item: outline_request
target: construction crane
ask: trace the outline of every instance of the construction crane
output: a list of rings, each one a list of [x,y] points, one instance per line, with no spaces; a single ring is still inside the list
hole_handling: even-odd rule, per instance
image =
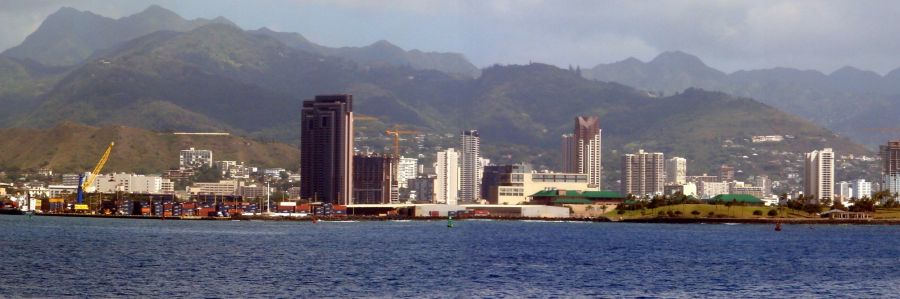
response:
[[[406,135],[417,134],[421,133],[419,131],[411,130],[401,130],[396,127],[392,129],[386,130],[385,134],[393,137],[393,158],[398,161],[400,156],[399,139],[401,134]]]
[[[77,204],[83,204],[84,198],[84,190],[88,189],[93,183],[98,175],[105,165],[108,159],[112,149],[114,145],[114,142],[111,142],[99,161],[95,166],[89,177],[85,180],[84,174],[79,174],[79,183],[77,191]]]

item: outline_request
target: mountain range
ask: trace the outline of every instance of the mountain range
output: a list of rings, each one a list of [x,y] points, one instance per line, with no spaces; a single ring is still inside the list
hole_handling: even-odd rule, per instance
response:
[[[187,20],[173,12],[157,5],[153,5],[136,14],[118,19],[109,18],[86,11],[79,11],[73,8],[64,7],[48,17],[35,32],[27,37],[22,44],[4,51],[4,56],[33,60],[45,65],[56,66],[68,66],[80,64],[99,51],[110,49],[123,42],[157,31],[168,31],[185,32],[208,24],[219,24],[237,26],[225,17],[218,17],[212,20],[204,19]],[[340,57],[365,65],[378,65],[382,64],[408,66],[418,69],[431,69],[464,76],[477,76],[480,71],[460,54],[453,53],[424,52],[417,50],[406,51],[386,41],[380,41],[364,47],[351,47],[331,48],[312,43],[298,33],[275,32],[265,27],[251,32],[271,36],[291,47],[324,55]]]
[[[609,64],[601,64],[582,72],[586,78],[603,81],[616,82],[663,94],[671,94],[691,87],[720,91],[739,96],[751,98],[805,118],[873,148],[893,138],[900,137],[900,125],[894,116],[900,112],[900,69],[896,69],[883,76],[871,71],[867,71],[848,66],[827,74],[818,71],[783,68],[738,71],[728,74],[708,66],[697,57],[683,52],[665,52],[648,62],[632,58]]]
[[[711,170],[732,158],[723,149],[723,143],[745,140],[754,135],[788,134],[797,138],[766,147],[772,151],[802,152],[829,146],[842,153],[869,154],[867,149],[805,120],[749,98],[691,88],[663,96],[621,84],[586,79],[578,72],[538,63],[523,65],[497,65],[481,70],[478,77],[396,61],[378,64],[364,58],[378,51],[400,53],[386,42],[360,48],[318,48],[297,34],[276,33],[269,30],[244,30],[223,19],[190,29],[156,31],[97,50],[75,65],[64,67],[46,67],[34,61],[37,57],[3,57],[9,66],[0,68],[0,77],[33,86],[21,93],[6,85],[0,94],[21,94],[16,97],[0,97],[0,104],[12,108],[0,122],[8,127],[25,127],[52,131],[73,122],[103,128],[127,126],[128,130],[177,131],[226,131],[239,135],[294,144],[299,140],[299,109],[302,101],[318,94],[353,93],[355,112],[376,117],[381,124],[410,126],[425,132],[448,134],[471,128],[480,130],[486,154],[500,164],[529,159],[541,168],[555,168],[561,134],[570,132],[576,115],[600,115],[605,157],[613,157],[642,148],[687,157],[696,171]],[[46,30],[44,25],[27,39],[44,40],[33,35],[75,37]],[[381,129],[360,130],[359,136],[381,136]],[[617,169],[618,159],[604,159],[605,169]],[[44,21],[70,15],[64,8]],[[460,56],[430,53],[432,57],[464,57]],[[42,159],[27,159],[42,164]]]

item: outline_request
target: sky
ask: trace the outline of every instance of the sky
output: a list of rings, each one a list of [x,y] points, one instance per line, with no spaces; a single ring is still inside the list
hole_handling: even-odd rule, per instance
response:
[[[615,1],[465,0],[461,1],[413,0],[380,1],[332,0],[37,0],[0,0],[0,50],[15,46],[38,27],[45,17],[64,6],[117,18],[136,13],[154,3],[171,10],[188,19],[224,16],[245,29],[269,28],[278,31],[298,32],[314,42],[329,46],[362,46],[381,40],[387,40],[405,49],[462,53],[478,67],[500,64],[548,63],[564,67],[571,65],[586,67],[623,60],[631,56],[647,62],[663,51],[679,50],[696,55],[709,65],[727,72],[745,69],[784,67],[819,70],[827,73],[848,65],[884,74],[900,66],[900,1],[881,0],[863,1],[789,1],[773,0],[729,1],[719,0]]]

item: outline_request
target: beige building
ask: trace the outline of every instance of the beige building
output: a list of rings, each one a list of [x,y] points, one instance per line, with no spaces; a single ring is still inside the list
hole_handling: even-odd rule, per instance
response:
[[[686,177],[686,159],[681,157],[674,157],[667,160],[665,165],[666,171],[666,183],[676,185],[682,185],[687,182]]]
[[[729,183],[725,182],[711,182],[701,181],[698,185],[698,193],[700,194],[700,198],[708,199],[717,196],[715,195],[728,194],[729,192]]]
[[[808,196],[811,195],[819,199],[834,199],[834,153],[831,148],[826,148],[822,150],[817,150],[806,154],[805,160],[804,181],[804,194]]]
[[[489,190],[490,197],[494,197],[496,193],[496,203],[500,205],[519,205],[524,203],[530,201],[530,196],[540,191],[552,189],[561,190],[588,190],[590,185],[588,174],[571,173],[530,173],[511,173],[499,186],[489,186],[494,190]],[[491,198],[489,202],[495,202]]]
[[[234,180],[223,180],[219,182],[202,182],[194,183],[192,186],[188,187],[188,193],[196,195],[215,195],[219,196],[226,195],[238,195],[240,188],[242,184],[238,181]]]
[[[622,168],[621,193],[626,196],[630,194],[640,197],[664,193],[664,174],[665,165],[664,154],[659,152],[653,153],[646,152],[640,150],[634,154],[627,154],[623,156],[621,166]]]

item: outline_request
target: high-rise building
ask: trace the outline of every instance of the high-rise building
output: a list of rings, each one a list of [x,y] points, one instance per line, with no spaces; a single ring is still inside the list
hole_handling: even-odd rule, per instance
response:
[[[436,175],[434,182],[434,202],[454,205],[458,203],[460,183],[460,166],[459,168],[460,153],[452,148],[448,149],[437,153],[434,167]]]
[[[477,130],[468,130],[461,133],[460,172],[460,181],[459,200],[465,202],[474,202],[478,200],[480,196],[480,189],[481,177],[483,173],[483,161],[480,155],[480,137]]]
[[[326,203],[343,204],[352,204],[353,131],[352,95],[319,95],[314,99],[304,101],[301,113],[301,138],[300,142],[301,160],[301,197],[318,200]]]
[[[410,199],[419,202],[423,202],[434,203],[435,189],[435,176],[421,176],[416,178],[410,179],[408,181],[408,186]]]
[[[677,185],[682,185],[686,183],[686,159],[681,157],[674,157],[666,160],[666,182]]]
[[[660,194],[664,192],[664,166],[665,162],[663,153],[651,153],[640,150],[634,154],[627,154],[622,157],[621,168],[622,166],[621,193],[625,195],[631,194],[637,196]]]
[[[187,150],[181,150],[179,156],[179,169],[196,169],[204,166],[209,167],[213,167],[213,162],[212,151],[208,150],[198,150],[191,148]]]
[[[860,179],[852,181],[852,193],[850,197],[860,199],[866,197],[870,198],[872,194],[872,183],[868,182],[864,179]]]
[[[418,169],[418,159],[414,158],[401,157],[397,166],[398,170],[397,176],[399,188],[408,188],[408,180],[411,179],[416,178]]]
[[[587,174],[589,179],[589,188],[599,190],[601,187],[602,172],[601,157],[601,130],[599,126],[599,118],[595,116],[579,116],[575,118],[574,133],[570,135],[562,135],[562,157],[563,171],[569,173],[576,173]]]
[[[881,190],[889,190],[891,194],[900,193],[900,140],[893,140],[895,141],[890,141],[885,145],[880,145],[880,154],[882,159],[883,167]]]
[[[720,168],[720,177],[722,181],[729,182],[735,180],[735,171],[734,167],[722,164]]]
[[[805,160],[804,181],[804,194],[807,196],[813,196],[818,199],[823,199],[834,200],[834,153],[831,148],[826,148],[822,150],[817,150],[806,154]]]
[[[561,137],[561,171],[568,173],[573,173],[577,172],[575,158],[576,160],[576,154],[575,139],[573,134],[563,134]]]
[[[368,155],[355,155],[353,161],[353,195],[352,199],[354,204],[386,204],[399,201],[399,199],[392,191],[392,165],[394,160],[391,156]]]
[[[844,203],[852,197],[853,189],[852,183],[845,181],[835,183],[834,192],[835,199],[841,199]]]
[[[755,183],[754,185],[762,188],[764,197],[765,196],[767,196],[771,195],[771,190],[772,188],[768,176],[763,175],[759,175],[755,177]]]

